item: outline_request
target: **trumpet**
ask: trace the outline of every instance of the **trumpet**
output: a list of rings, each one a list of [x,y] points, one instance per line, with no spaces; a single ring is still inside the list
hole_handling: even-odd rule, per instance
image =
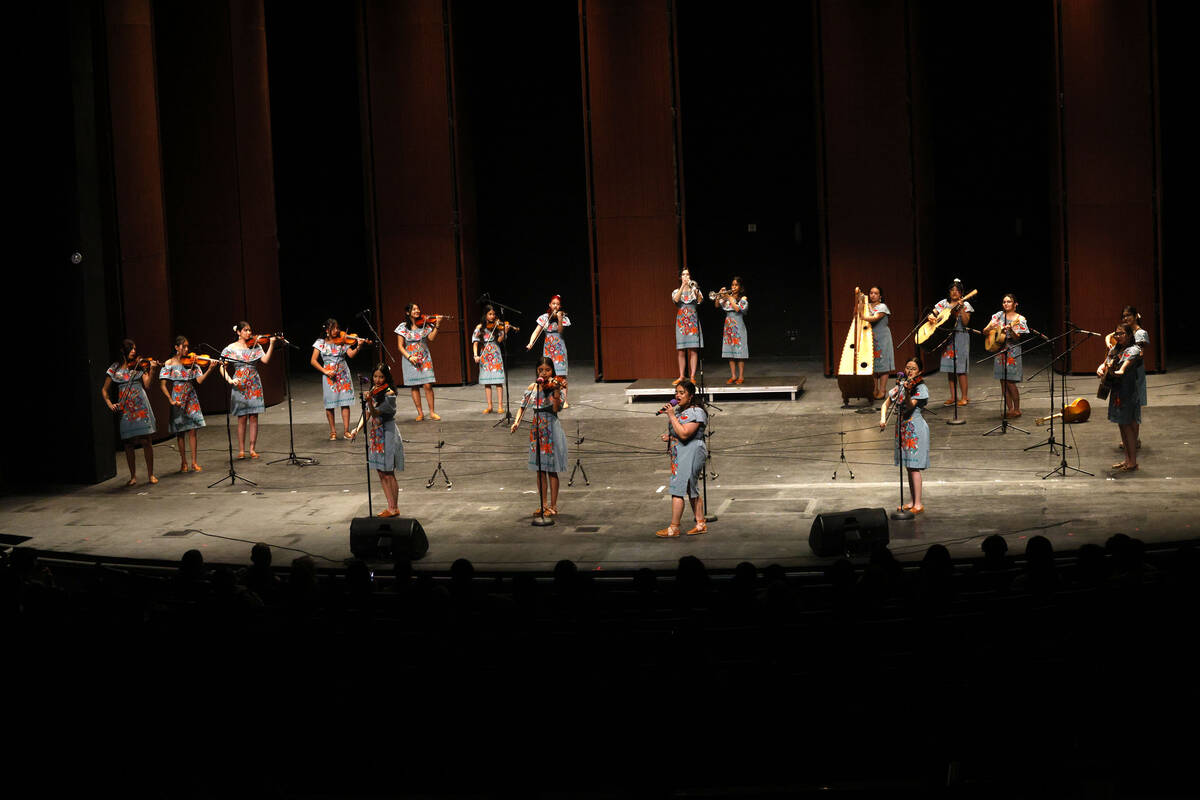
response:
[[[708,299],[716,302],[717,298],[728,297],[729,293],[726,287],[721,287],[720,291],[710,291],[708,294]]]

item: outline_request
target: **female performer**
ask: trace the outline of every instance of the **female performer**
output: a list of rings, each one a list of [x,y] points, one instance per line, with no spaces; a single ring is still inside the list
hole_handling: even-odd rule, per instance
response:
[[[685,379],[675,386],[675,405],[668,404],[662,409],[668,416],[669,432],[661,436],[662,440],[670,444],[671,474],[669,488],[672,498],[672,520],[665,529],[656,531],[656,536],[664,538],[680,536],[685,496],[689,498],[695,522],[694,527],[687,531],[688,536],[707,533],[704,506],[699,487],[707,456],[704,435],[707,419],[705,410],[695,401],[696,387],[692,381]]]
[[[493,306],[486,304],[480,324],[476,326],[472,336],[472,346],[475,362],[480,365],[479,383],[484,386],[487,403],[484,414],[493,413],[493,386],[495,386],[498,397],[499,413],[505,413],[504,395],[505,368],[499,343],[503,341],[510,327],[507,322],[501,323]]]
[[[907,471],[911,502],[901,505],[899,510],[911,510],[914,514],[923,512],[922,495],[922,471],[929,467],[929,428],[921,413],[929,398],[928,388],[921,378],[920,367],[916,359],[909,359],[905,365],[906,380],[891,389],[881,409],[879,425],[882,431],[887,425],[888,410],[895,404],[901,418],[894,456],[894,465],[903,464]]]
[[[691,280],[689,269],[685,268],[681,272],[681,283],[679,288],[672,291],[671,299],[677,306],[675,337],[679,370],[679,376],[672,384],[677,385],[685,379],[685,366],[688,371],[686,377],[694,383],[700,350],[703,346],[703,334],[697,312],[699,304],[703,297],[697,284]]]
[[[862,309],[860,317],[872,325],[873,342],[874,342],[873,363],[874,399],[883,399],[885,395],[887,377],[894,368],[894,350],[889,325],[890,308],[882,302],[881,288],[871,287],[868,294],[868,304]]]
[[[395,390],[390,370],[386,364],[379,363],[372,374],[372,389],[364,393],[370,418],[368,437],[368,464],[377,470],[387,502],[387,508],[378,517],[399,517],[398,498],[398,485],[395,472],[404,470],[404,455],[403,442],[395,421],[397,407]]]
[[[208,358],[207,368],[202,368],[194,359],[188,359],[189,343],[185,336],[177,336],[175,340],[175,355],[164,363],[159,375],[161,389],[170,404],[169,432],[177,434],[177,445],[181,460],[180,473],[189,472],[185,434],[191,445],[192,457],[189,468],[196,472],[203,471],[198,463],[197,430],[206,424],[193,382],[200,384],[206,379],[216,365],[218,359]]]
[[[354,344],[336,343],[341,333],[337,319],[329,318],[324,323],[324,336],[313,342],[310,364],[325,377],[322,384],[325,413],[329,427],[329,441],[337,440],[334,410],[340,407],[343,424],[344,439],[354,438],[350,428],[350,406],[354,399],[354,390],[346,358],[357,356],[361,343],[355,339]]]
[[[537,472],[540,507],[532,516],[548,515],[553,516],[558,515],[557,502],[559,487],[559,473],[566,470],[568,458],[567,442],[557,415],[562,406],[562,390],[565,386],[566,380],[555,376],[554,362],[550,357],[544,356],[539,359],[536,369],[537,380],[526,388],[521,406],[510,428],[510,433],[515,432],[521,421],[527,405],[532,402],[534,406],[534,412],[530,435],[530,451],[528,468]]]
[[[231,396],[230,413],[238,417],[239,460],[246,458],[246,432],[249,427],[249,453],[251,459],[259,459],[259,455],[255,450],[258,432],[258,417],[265,409],[262,383],[256,366],[260,361],[264,366],[269,362],[277,336],[255,337],[248,322],[240,321],[233,327],[238,339],[223,350],[220,371],[223,377],[231,386]],[[237,366],[232,376],[227,371],[227,361],[236,362]],[[258,341],[267,338],[268,349],[264,352]]]
[[[551,358],[555,365],[556,374],[565,379],[569,374],[568,354],[562,334],[564,329],[572,324],[562,307],[562,301],[560,295],[555,295],[549,301],[547,313],[542,314],[537,320],[536,326],[526,347],[527,351],[531,349],[542,331],[546,333],[543,349],[543,356]],[[565,385],[562,391],[564,409],[568,406]]]
[[[946,374],[950,385],[951,395],[942,405],[954,406],[956,394],[958,406],[968,406],[968,375],[970,360],[970,342],[967,328],[973,308],[970,303],[962,299],[963,295],[962,282],[955,280],[949,290],[947,299],[940,300],[934,307],[929,319],[934,321],[938,313],[946,308],[953,308],[952,316],[955,320],[952,334],[949,338],[942,355],[939,370]]]
[[[1133,331],[1133,343],[1138,345],[1143,351],[1143,358],[1138,360],[1137,367],[1137,389],[1140,408],[1148,404],[1144,355],[1150,341],[1148,333],[1140,324],[1141,316],[1133,305],[1126,305],[1121,314],[1121,324],[1130,326]],[[1137,442],[1137,446],[1140,450],[1140,421],[1134,425]],[[1113,334],[1109,334],[1105,339],[1106,345],[1111,349],[1115,343]],[[1124,449],[1124,442],[1118,443],[1118,449]]]
[[[428,345],[435,340],[442,320],[442,316],[428,317],[422,315],[418,303],[409,303],[405,309],[406,319],[395,329],[399,346],[405,357],[402,367],[404,385],[410,388],[412,399],[417,411],[416,422],[424,419],[419,388],[423,386],[430,413],[430,419],[437,420],[442,419],[435,411],[433,385],[436,379],[432,359]]]
[[[744,319],[744,315],[748,309],[748,298],[742,294],[742,285],[740,276],[734,276],[731,280],[730,288],[728,292],[723,289],[714,297],[714,306],[727,312],[723,328],[722,349],[722,357],[728,359],[731,375],[726,384],[742,384],[744,380],[744,365],[749,353],[747,330]]]
[[[102,398],[110,411],[121,413],[120,431],[130,475],[127,486],[136,485],[135,447],[140,444],[143,451],[150,483],[155,484],[159,482],[154,473],[154,458],[152,436],[156,429],[156,421],[145,390],[149,387],[153,377],[152,369],[159,363],[151,358],[138,359],[136,343],[128,338],[122,341],[119,351],[121,359],[109,366],[101,390]],[[109,398],[111,386],[118,385],[118,401],[115,405]]]
[[[1018,303],[1011,292],[1002,297],[1002,310],[993,314],[989,322],[983,330],[984,334],[991,329],[1000,329],[1007,338],[1003,341],[1004,347],[995,355],[993,373],[995,379],[1001,381],[1004,397],[1005,407],[1004,416],[1012,418],[1021,416],[1019,386],[1023,376],[1023,364],[1020,345],[1018,341],[1022,335],[1030,332],[1026,319],[1016,311]]]
[[[1141,416],[1140,398],[1138,393],[1136,366],[1143,356],[1142,348],[1134,342],[1135,333],[1131,325],[1123,324],[1113,334],[1114,347],[1110,350],[1108,358],[1097,368],[1097,375],[1108,380],[1113,384],[1109,396],[1108,420],[1118,424],[1125,456],[1123,461],[1112,465],[1114,469],[1133,471],[1138,469],[1137,456],[1137,437]]]

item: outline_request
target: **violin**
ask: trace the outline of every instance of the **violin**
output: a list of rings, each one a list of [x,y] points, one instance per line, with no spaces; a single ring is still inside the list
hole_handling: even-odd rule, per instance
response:
[[[190,367],[194,365],[206,368],[221,360],[217,357],[207,355],[197,354],[191,351],[187,355],[180,358],[180,363],[184,366]]]
[[[519,332],[520,328],[507,322],[495,321],[484,325],[484,330],[491,332],[499,328],[504,331],[512,331]]]
[[[125,363],[126,369],[138,369],[145,370],[161,364],[162,363],[152,357],[140,357],[131,361],[127,360]]]
[[[273,339],[278,339],[282,340],[286,338],[283,333],[277,333],[273,334],[265,334],[252,337],[246,344],[247,347],[258,346],[268,346]]]
[[[371,340],[353,333],[340,332],[337,336],[325,339],[328,343],[336,345],[347,345],[351,347],[356,347],[362,345],[370,345],[375,343]]]
[[[548,394],[558,390],[566,390],[568,383],[567,378],[562,376],[555,376],[550,378],[546,379],[540,377],[535,381],[538,387],[542,389],[544,393]]]
[[[445,319],[454,319],[454,315],[434,314],[424,314],[413,319],[413,322],[416,327],[422,327],[431,323],[436,324]]]

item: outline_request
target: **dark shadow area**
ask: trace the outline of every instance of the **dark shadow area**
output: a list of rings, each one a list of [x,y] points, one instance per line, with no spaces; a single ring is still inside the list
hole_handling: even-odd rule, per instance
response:
[[[302,349],[292,352],[292,370],[308,369],[312,341],[320,337],[325,319],[337,318],[344,330],[368,335],[355,314],[373,306],[374,284],[367,247],[358,79],[357,26],[354,5],[285,0],[267,0],[265,4],[270,86],[272,135],[283,317],[286,334]],[[365,368],[362,358],[354,363]]]
[[[944,297],[952,278],[961,278],[968,292],[977,288],[972,326],[981,329],[1000,307],[1003,293],[1014,292],[1031,327],[1049,331],[1051,314],[1051,214],[1054,78],[1052,52],[1052,17],[1045,5],[1019,3],[993,15],[964,5],[950,13],[943,5],[919,2],[912,7],[913,79],[925,101],[915,109],[919,129],[929,139],[921,144],[919,169],[926,177],[934,199],[927,240],[922,242],[926,307]]]
[[[592,296],[588,255],[578,13],[575,4],[543,1],[518,4],[454,3],[455,76],[462,142],[474,179],[481,292],[524,313],[507,318],[522,329],[509,342],[510,364],[531,366],[541,353],[541,341],[528,353],[523,349],[539,315],[546,311],[549,298],[558,293],[573,324],[564,336],[572,361],[591,361],[594,351]],[[466,330],[473,330],[483,307],[468,298]]]
[[[821,282],[817,250],[817,204],[811,10],[807,3],[778,4],[755,0],[732,9],[728,4],[687,2],[678,4],[678,52],[688,264],[705,293],[729,285],[732,275],[742,276],[750,306],[746,321],[752,356],[816,357],[825,347],[819,333]],[[714,363],[720,358],[724,314],[707,302],[700,313],[706,333],[704,357]],[[650,298],[653,308],[669,309],[669,298]]]

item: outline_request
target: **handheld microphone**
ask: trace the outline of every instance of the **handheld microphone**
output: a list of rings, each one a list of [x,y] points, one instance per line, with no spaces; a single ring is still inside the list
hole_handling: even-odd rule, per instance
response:
[[[662,414],[666,412],[668,406],[673,407],[677,406],[679,402],[678,398],[672,397],[669,402],[668,405],[656,412],[656,416]]]

